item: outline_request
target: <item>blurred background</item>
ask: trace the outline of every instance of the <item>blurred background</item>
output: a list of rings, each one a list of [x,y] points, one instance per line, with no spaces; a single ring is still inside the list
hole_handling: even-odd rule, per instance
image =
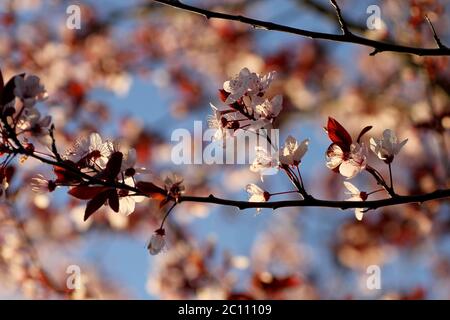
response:
[[[394,163],[394,181],[399,194],[424,193],[450,186],[450,69],[448,57],[423,57],[385,52],[369,57],[371,49],[356,45],[312,40],[292,35],[252,28],[236,22],[212,20],[144,0],[121,1],[5,0],[0,3],[0,64],[5,80],[20,72],[39,75],[49,94],[49,100],[39,105],[40,110],[51,115],[55,124],[58,149],[65,150],[79,137],[97,131],[104,137],[126,139],[138,151],[138,163],[150,169],[153,177],[163,177],[169,172],[179,173],[184,179],[187,195],[210,195],[246,201],[245,184],[257,183],[271,192],[287,191],[291,183],[281,174],[268,177],[261,183],[258,174],[250,172],[248,165],[173,165],[171,158],[171,132],[181,127],[193,131],[196,119],[206,126],[210,103],[219,104],[217,92],[225,81],[244,67],[261,74],[276,70],[277,76],[268,95],[283,94],[283,110],[275,124],[280,130],[280,141],[291,135],[300,140],[310,138],[310,149],[300,166],[308,191],[319,198],[344,200],[343,177],[326,169],[324,153],[330,143],[323,129],[328,116],[336,117],[354,137],[366,124],[375,126],[367,136],[379,136],[385,128],[394,129],[400,139],[410,139]],[[30,179],[40,173],[51,179],[53,170],[31,159],[14,163],[15,173],[7,198],[0,206],[0,298],[100,299],[111,298],[161,299],[217,299],[238,298],[261,299],[450,299],[450,213],[448,200],[380,209],[367,213],[361,222],[357,221],[352,210],[313,208],[288,208],[257,211],[190,203],[177,206],[167,225],[167,249],[157,256],[150,256],[146,248],[147,242],[165,214],[154,200],[145,200],[130,216],[121,216],[105,209],[86,222],[82,221],[85,203],[68,196],[64,187],[48,195],[31,192]],[[435,43],[425,15],[432,21],[443,43],[449,45],[450,2],[442,0],[371,1],[339,0],[339,4],[351,30],[366,37],[420,47],[434,47]],[[313,0],[210,0],[186,2],[203,8],[247,16],[309,30],[336,33],[340,31],[333,7],[327,1]],[[82,276],[82,288],[72,291],[65,290],[69,265],[79,266]],[[366,285],[369,265],[378,265],[381,271],[381,290],[369,290]],[[68,5],[78,5],[81,9],[81,29],[66,28]],[[368,5],[378,5],[382,22],[378,30],[368,30]],[[369,175],[361,174],[353,181],[360,189],[375,190],[376,186]],[[369,162],[386,176],[386,166],[371,154]]]

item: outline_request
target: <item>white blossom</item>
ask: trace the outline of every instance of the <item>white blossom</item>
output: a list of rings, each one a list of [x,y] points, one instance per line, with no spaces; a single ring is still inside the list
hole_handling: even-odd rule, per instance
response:
[[[119,209],[118,213],[126,216],[129,215],[135,211],[135,205],[137,201],[139,203],[145,200],[145,196],[130,195],[128,191],[123,189],[119,191]],[[135,187],[134,179],[131,177],[126,177],[122,182],[132,187]]]
[[[248,184],[246,187],[246,191],[249,195],[249,202],[265,202],[269,200],[270,196],[270,194],[266,191],[262,189],[258,186],[254,184]],[[261,208],[256,208],[257,212],[261,212]]]
[[[156,255],[161,252],[165,245],[165,230],[163,229],[159,229],[155,231],[150,240],[147,247],[148,250],[151,255]]]
[[[367,193],[361,191],[351,183],[347,181],[343,181],[344,185],[348,191],[347,190],[346,194],[350,195],[350,198],[346,199],[346,201],[365,201],[367,198]],[[355,215],[356,219],[360,221],[363,217],[364,209],[362,208],[355,208]]]
[[[350,152],[344,152],[340,146],[336,144],[332,144],[328,150],[326,154],[327,162],[326,164],[329,169],[334,169],[338,168],[340,174],[349,179],[354,177],[363,170],[365,169],[367,161],[366,152],[364,145],[362,144],[353,143],[350,147]]]
[[[37,176],[31,179],[31,187],[34,192],[39,193],[45,193],[49,192],[49,180],[44,177],[43,175],[39,174]]]
[[[402,142],[398,142],[398,140],[394,132],[389,129],[384,130],[384,131],[381,139],[377,139],[371,138],[370,141],[370,149],[376,154],[378,158],[389,163],[393,160],[394,156],[398,154],[404,145],[407,143],[408,139],[403,140]]]
[[[293,136],[288,136],[285,142],[285,146],[281,149],[279,157],[280,162],[285,165],[297,166],[301,161],[301,160],[308,150],[309,140],[307,139],[303,140],[300,144]]]
[[[208,128],[216,130],[214,135],[213,137],[213,141],[216,141],[225,139],[229,137],[230,135],[230,130],[226,128],[227,122],[228,120],[224,117],[223,117],[221,113],[218,109],[217,107],[210,103],[211,109],[212,107],[213,114],[208,117]]]
[[[32,75],[28,75],[24,77],[20,76],[16,76],[14,79],[15,88],[14,89],[14,95],[23,101],[24,107],[33,107],[37,101],[41,101],[47,98],[47,93],[45,90],[44,86],[40,84],[40,78],[36,76]]]
[[[261,180],[263,175],[268,175],[276,173],[277,169],[279,163],[277,157],[268,153],[266,149],[260,146],[255,147],[256,155],[254,160],[250,167],[251,172],[256,172],[261,174]]]
[[[230,93],[225,102],[227,104],[233,103],[241,98],[245,95],[252,97],[262,96],[268,88],[274,77],[275,72],[270,72],[269,74],[262,76],[252,72],[250,72],[248,68],[243,68],[239,73],[229,80],[225,81],[223,85],[223,89],[227,92]]]
[[[261,103],[255,106],[255,110],[258,115],[270,121],[272,121],[278,116],[282,109],[282,100],[283,100],[281,95],[274,96],[269,102],[268,98]]]
[[[72,161],[77,162],[84,158],[89,157],[90,161],[102,169],[105,168],[111,154],[111,150],[113,149],[111,141],[103,141],[101,136],[97,133],[91,133],[89,137],[78,140],[73,147],[69,149],[66,153],[66,158]]]
[[[40,133],[41,129],[48,128],[51,123],[51,116],[46,116],[42,118],[40,112],[35,108],[27,108],[22,111],[22,113],[16,126],[22,130],[33,130],[33,133],[37,134]],[[46,131],[45,134],[49,134]]]

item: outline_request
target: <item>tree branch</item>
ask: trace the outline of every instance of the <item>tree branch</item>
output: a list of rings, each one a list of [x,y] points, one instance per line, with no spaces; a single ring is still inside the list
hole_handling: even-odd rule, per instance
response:
[[[254,202],[230,200],[216,197],[212,195],[206,197],[188,196],[182,196],[178,198],[178,202],[189,202],[206,203],[237,207],[242,210],[252,208],[267,208],[276,209],[284,207],[319,207],[338,208],[343,210],[353,208],[361,208],[376,209],[382,207],[404,204],[422,204],[423,202],[440,199],[449,198],[450,196],[450,189],[441,189],[430,193],[418,195],[404,196],[397,196],[393,198],[379,200],[365,201],[337,201],[316,199],[312,197],[304,200],[290,200],[270,202]]]
[[[422,48],[406,46],[393,43],[373,40],[360,36],[354,34],[348,31],[346,24],[344,22],[344,34],[334,34],[311,31],[287,26],[271,22],[250,18],[240,15],[234,15],[212,11],[185,4],[177,0],[153,0],[153,1],[179,9],[204,16],[208,19],[214,18],[223,20],[236,21],[258,28],[288,33],[310,38],[317,39],[327,40],[344,43],[351,43],[373,48],[373,50],[369,55],[374,55],[381,52],[391,52],[404,53],[422,56],[450,56],[450,49],[442,44],[437,48]],[[342,28],[342,17],[339,13],[341,25]]]
[[[174,198],[168,195],[167,198],[175,203],[191,202],[217,204],[227,206],[233,206],[242,210],[252,208],[269,208],[276,209],[284,207],[318,207],[339,208],[343,210],[353,208],[366,208],[370,210],[388,206],[404,204],[422,203],[428,201],[442,199],[450,197],[450,189],[442,189],[426,194],[406,196],[402,196],[389,192],[389,186],[384,186],[393,198],[369,201],[343,201],[325,200],[317,199],[308,194],[303,200],[290,200],[270,202],[257,202],[241,201],[218,198],[211,194],[207,197],[195,196],[181,196]],[[124,183],[107,181],[102,180],[86,174],[68,165],[64,162],[45,158],[32,152],[27,152],[18,141],[19,146],[15,151],[15,153],[27,155],[49,165],[61,167],[77,175],[81,178],[85,179],[88,184],[101,185],[117,189],[122,189],[135,192],[136,195],[150,196],[144,193],[137,188]]]

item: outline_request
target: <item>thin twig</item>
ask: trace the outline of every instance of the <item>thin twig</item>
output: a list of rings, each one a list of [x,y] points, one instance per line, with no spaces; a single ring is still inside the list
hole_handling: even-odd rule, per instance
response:
[[[395,43],[378,41],[366,38],[352,33],[342,34],[333,34],[306,30],[287,26],[271,22],[250,18],[240,15],[235,15],[217,12],[185,4],[180,1],[166,0],[153,0],[153,1],[179,9],[204,16],[208,19],[214,18],[223,20],[236,21],[261,29],[271,30],[293,34],[314,39],[321,39],[344,43],[351,43],[374,48],[370,55],[374,55],[381,52],[391,52],[406,53],[421,56],[446,56],[450,55],[450,49],[443,45],[438,48],[422,48],[400,45]]]
[[[351,33],[348,29],[347,25],[344,19],[343,18],[340,8],[335,0],[330,0],[331,3],[335,9],[341,29],[344,35],[351,35]]]
[[[439,48],[442,48],[447,49],[449,48],[444,45],[443,45],[440,39],[437,35],[436,31],[431,21],[427,15],[426,14],[425,18],[430,26],[431,30],[432,30],[434,39]]]
[[[393,181],[393,177],[392,172],[391,163],[388,164],[389,170],[390,186],[393,192],[395,192],[394,190]]]
[[[365,170],[371,174],[376,180],[378,184],[379,185],[383,187],[389,194],[392,197],[398,197],[398,196],[393,189],[392,186],[388,186],[385,180],[379,172],[374,168],[370,166],[366,166],[366,168]]]
[[[49,134],[50,136],[52,141],[51,146],[52,152],[57,160],[60,161],[62,161],[62,159],[57,149],[56,145],[56,141],[54,135],[54,133],[55,127],[53,123],[49,129]]]

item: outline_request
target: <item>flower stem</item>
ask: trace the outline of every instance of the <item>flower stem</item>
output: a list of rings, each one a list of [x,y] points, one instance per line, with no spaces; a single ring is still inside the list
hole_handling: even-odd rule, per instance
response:
[[[174,202],[174,203],[167,212],[164,217],[162,221],[159,229],[162,229],[167,218],[176,205],[177,203],[178,202]]]
[[[270,193],[270,196],[273,196],[287,194],[294,193],[298,193],[298,191],[294,190],[292,191],[279,192],[275,193]]]
[[[377,189],[377,190],[367,193],[367,195],[369,195],[379,192],[384,191],[384,189]]]
[[[385,180],[381,174],[374,168],[370,166],[366,166],[366,171],[370,173],[375,179],[377,181],[378,185],[382,186],[389,194],[392,197],[396,197],[398,196],[394,191],[392,187],[393,186],[388,186]]]
[[[391,188],[393,192],[395,192],[394,189],[393,183],[393,179],[392,172],[391,163],[388,164],[389,169],[390,183],[390,188]]]
[[[296,166],[298,175],[300,182],[302,188],[304,189],[304,183],[299,169],[298,165]]]

